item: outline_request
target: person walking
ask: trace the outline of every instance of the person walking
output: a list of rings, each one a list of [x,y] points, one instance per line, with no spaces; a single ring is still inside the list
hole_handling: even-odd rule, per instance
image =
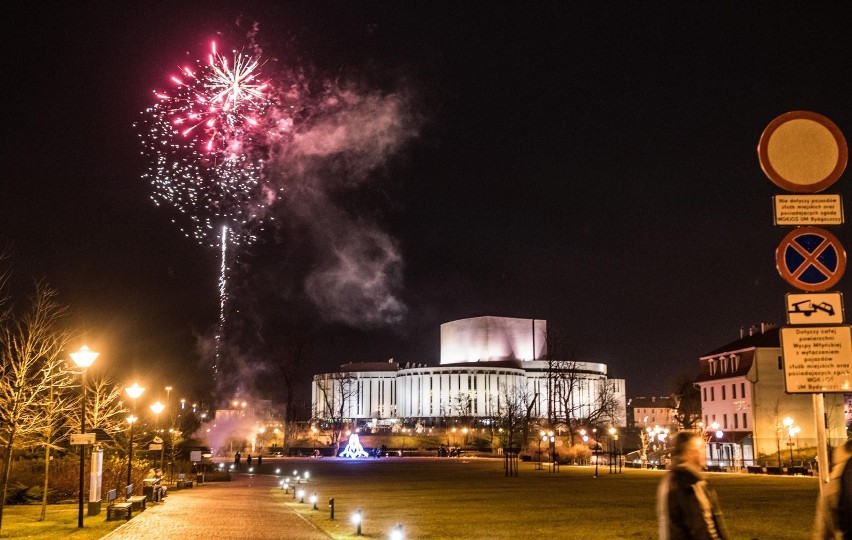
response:
[[[834,449],[833,455],[834,461],[829,477],[829,482],[824,486],[818,501],[816,516],[814,536],[815,540],[847,540],[852,539],[852,440],[847,440],[845,444]]]
[[[716,494],[704,477],[702,470],[705,463],[704,439],[695,432],[680,431],[674,438],[670,469],[659,484],[657,495],[657,511],[660,540],[725,540],[729,538]]]

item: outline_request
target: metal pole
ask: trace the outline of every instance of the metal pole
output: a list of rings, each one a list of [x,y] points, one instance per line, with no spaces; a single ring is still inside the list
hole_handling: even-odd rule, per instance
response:
[[[127,474],[126,485],[131,485],[132,458],[133,428],[135,421],[130,423],[129,437],[128,446],[128,463]]]
[[[81,444],[80,449],[79,489],[78,498],[78,528],[83,528],[84,485],[85,467],[85,444]],[[82,389],[81,412],[81,434],[85,434],[85,412],[87,395],[86,390],[86,372],[84,368],[82,375]]]
[[[817,454],[818,462],[817,473],[818,473],[820,492],[822,494],[824,490],[824,486],[828,483],[829,479],[830,466],[828,458],[827,445],[827,439],[825,426],[824,393],[815,393],[813,396],[813,402],[816,428],[817,432]]]

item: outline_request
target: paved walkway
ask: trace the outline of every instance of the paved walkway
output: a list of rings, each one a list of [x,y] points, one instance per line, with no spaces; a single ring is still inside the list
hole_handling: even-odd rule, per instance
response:
[[[329,536],[292,511],[279,499],[275,499],[271,493],[278,484],[274,476],[233,474],[231,482],[211,482],[175,492],[171,491],[163,503],[150,504],[144,512],[135,513],[132,519],[103,538],[111,540],[150,538],[167,539],[273,539],[290,538],[304,540],[329,540]]]

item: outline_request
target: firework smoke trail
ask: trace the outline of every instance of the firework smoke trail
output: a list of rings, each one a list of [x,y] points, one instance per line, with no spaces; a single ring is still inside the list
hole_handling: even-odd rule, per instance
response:
[[[255,231],[264,218],[266,205],[275,198],[261,182],[266,139],[274,130],[264,124],[265,114],[272,104],[270,83],[260,78],[261,58],[234,52],[231,60],[217,52],[214,42],[206,60],[198,60],[193,67],[183,67],[169,79],[174,86],[168,91],[155,91],[156,103],[144,112],[141,134],[144,154],[152,165],[144,176],[153,186],[152,200],[158,205],[166,203],[188,217],[189,225],[180,227],[186,235],[212,247],[218,242],[221,247],[219,290],[220,308],[213,368],[214,378],[219,374],[227,303],[227,244],[249,243],[255,239]]]
[[[221,344],[225,326],[225,314],[227,295],[227,255],[228,227],[223,225],[221,235],[221,258],[219,282],[220,307],[218,324],[218,328],[215,341],[215,357],[217,360],[213,367],[213,372],[214,378],[218,377],[218,360],[221,355]]]

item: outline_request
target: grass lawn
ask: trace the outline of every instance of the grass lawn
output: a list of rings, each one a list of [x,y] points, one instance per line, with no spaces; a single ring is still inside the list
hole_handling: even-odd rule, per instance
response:
[[[318,493],[318,511],[313,511],[310,503],[300,504],[280,490],[275,490],[282,501],[336,539],[355,537],[355,527],[349,519],[353,511],[359,507],[363,514],[362,536],[366,538],[386,538],[393,525],[402,524],[408,539],[430,539],[619,538],[656,539],[655,492],[663,471],[624,469],[622,473],[610,475],[604,466],[594,478],[594,467],[562,467],[558,474],[535,469],[535,463],[522,463],[519,477],[505,477],[501,459],[479,459],[383,458],[379,460],[347,460],[323,458],[288,462],[311,472],[311,480],[306,487],[306,501],[312,492]],[[727,474],[711,474],[710,481],[717,489],[732,538],[777,540],[810,538],[818,484],[815,478]],[[335,521],[329,520],[329,497],[335,498]]]
[[[41,505],[25,505],[5,506],[3,514],[2,531],[0,531],[0,538],[50,538],[97,539],[102,537],[125,522],[122,520],[106,521],[106,514],[105,503],[100,515],[90,517],[85,514],[88,508],[84,507],[84,529],[77,528],[78,508],[77,503],[49,505],[47,509],[45,521],[37,521],[41,513]]]

